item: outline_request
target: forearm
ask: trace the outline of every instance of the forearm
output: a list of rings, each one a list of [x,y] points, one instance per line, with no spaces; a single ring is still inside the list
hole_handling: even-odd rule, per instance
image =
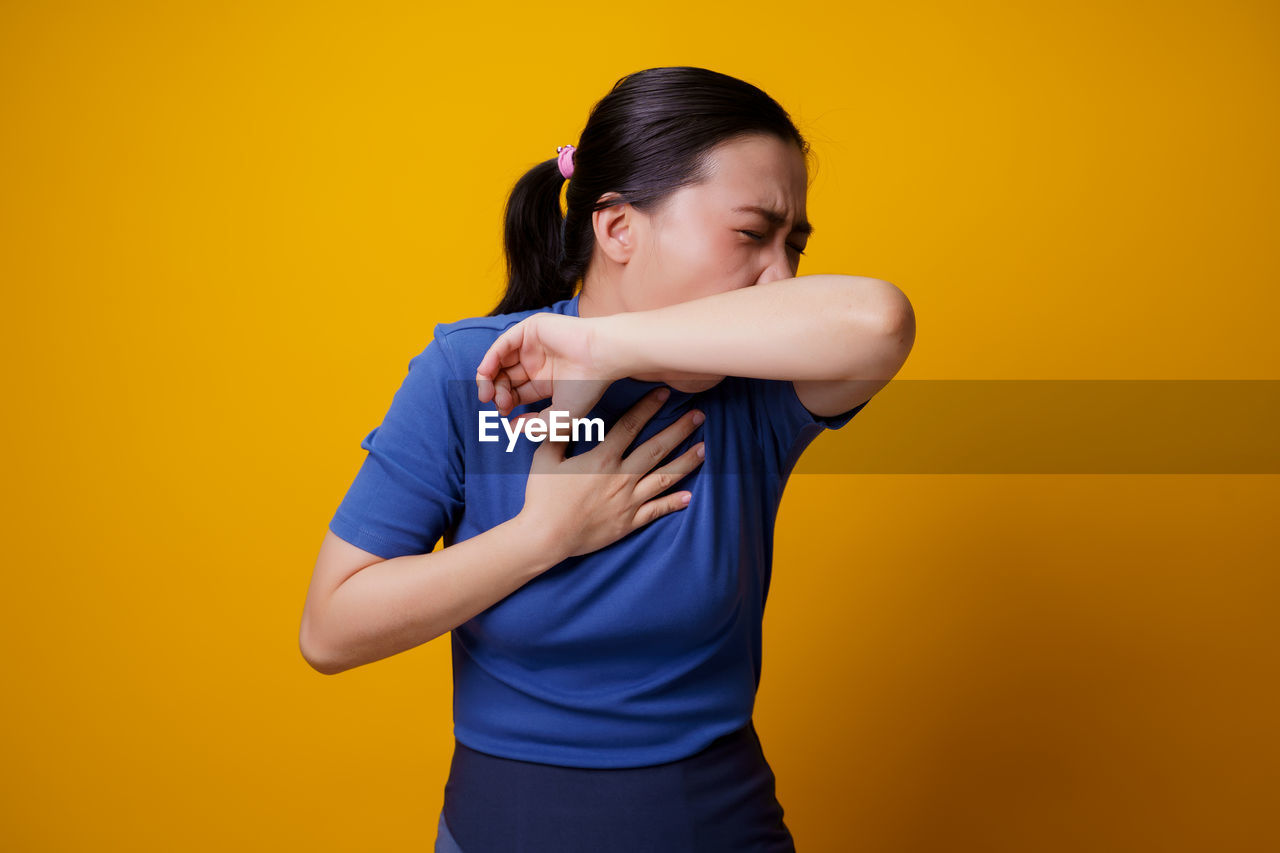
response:
[[[895,311],[901,311],[906,299],[894,285],[872,278],[838,275],[810,275],[734,290],[650,310],[598,317],[603,358],[618,376],[669,371],[795,380],[869,378],[881,365],[884,337],[895,333]]]
[[[429,554],[398,556],[361,569],[340,585],[329,597],[316,618],[311,641],[316,660],[311,664],[324,673],[333,674],[385,658],[418,646],[445,633],[496,603],[563,559],[521,515],[476,536]]]

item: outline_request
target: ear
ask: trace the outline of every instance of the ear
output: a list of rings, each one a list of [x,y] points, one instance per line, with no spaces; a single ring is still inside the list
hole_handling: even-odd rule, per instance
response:
[[[612,205],[593,212],[592,219],[596,244],[611,260],[623,264],[627,263],[635,250],[635,226],[638,212],[628,203],[620,201],[621,196],[614,191],[601,196],[599,201],[612,201]]]

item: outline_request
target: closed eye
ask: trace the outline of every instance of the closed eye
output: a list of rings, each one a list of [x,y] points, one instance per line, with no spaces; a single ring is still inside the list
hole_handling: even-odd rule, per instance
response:
[[[763,240],[763,235],[751,231],[741,230],[740,232],[758,242]],[[804,250],[798,247],[789,244],[787,246],[803,256],[805,254]]]

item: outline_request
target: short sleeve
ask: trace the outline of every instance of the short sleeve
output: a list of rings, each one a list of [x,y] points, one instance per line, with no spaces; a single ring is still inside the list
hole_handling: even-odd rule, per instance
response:
[[[748,391],[753,397],[753,407],[758,414],[758,430],[772,458],[778,460],[782,472],[790,471],[805,448],[825,429],[835,430],[844,426],[866,406],[870,399],[859,404],[844,412],[830,416],[821,416],[811,413],[798,398],[793,381],[772,379],[747,379]]]
[[[438,337],[409,362],[408,371],[382,422],[363,439],[360,446],[368,453],[330,522],[329,529],[345,541],[385,559],[430,552],[441,537],[457,522],[463,505],[463,474],[459,393],[463,384],[455,378],[446,343]]]

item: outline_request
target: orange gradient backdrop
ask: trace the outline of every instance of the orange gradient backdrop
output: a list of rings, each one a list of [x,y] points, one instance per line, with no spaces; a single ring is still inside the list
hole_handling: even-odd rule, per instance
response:
[[[427,850],[432,842],[452,745],[448,638],[331,678],[312,672],[297,651],[298,617],[318,545],[411,358],[427,344],[434,323],[487,312],[502,290],[501,209],[516,177],[578,136],[589,109],[625,73],[656,65],[700,64],[759,84],[790,110],[818,156],[808,211],[819,229],[800,270],[881,277],[903,288],[916,307],[918,339],[902,379],[1277,379],[1277,6],[1263,2],[892,2],[562,4],[10,2],[0,5],[0,275],[4,288],[6,582],[0,612],[6,654],[0,844],[7,850]],[[1275,475],[848,475],[795,476],[780,511],[756,722],[800,851],[1246,851],[1280,846],[1270,815],[1280,780]],[[884,411],[874,402],[839,437],[851,441]]]

